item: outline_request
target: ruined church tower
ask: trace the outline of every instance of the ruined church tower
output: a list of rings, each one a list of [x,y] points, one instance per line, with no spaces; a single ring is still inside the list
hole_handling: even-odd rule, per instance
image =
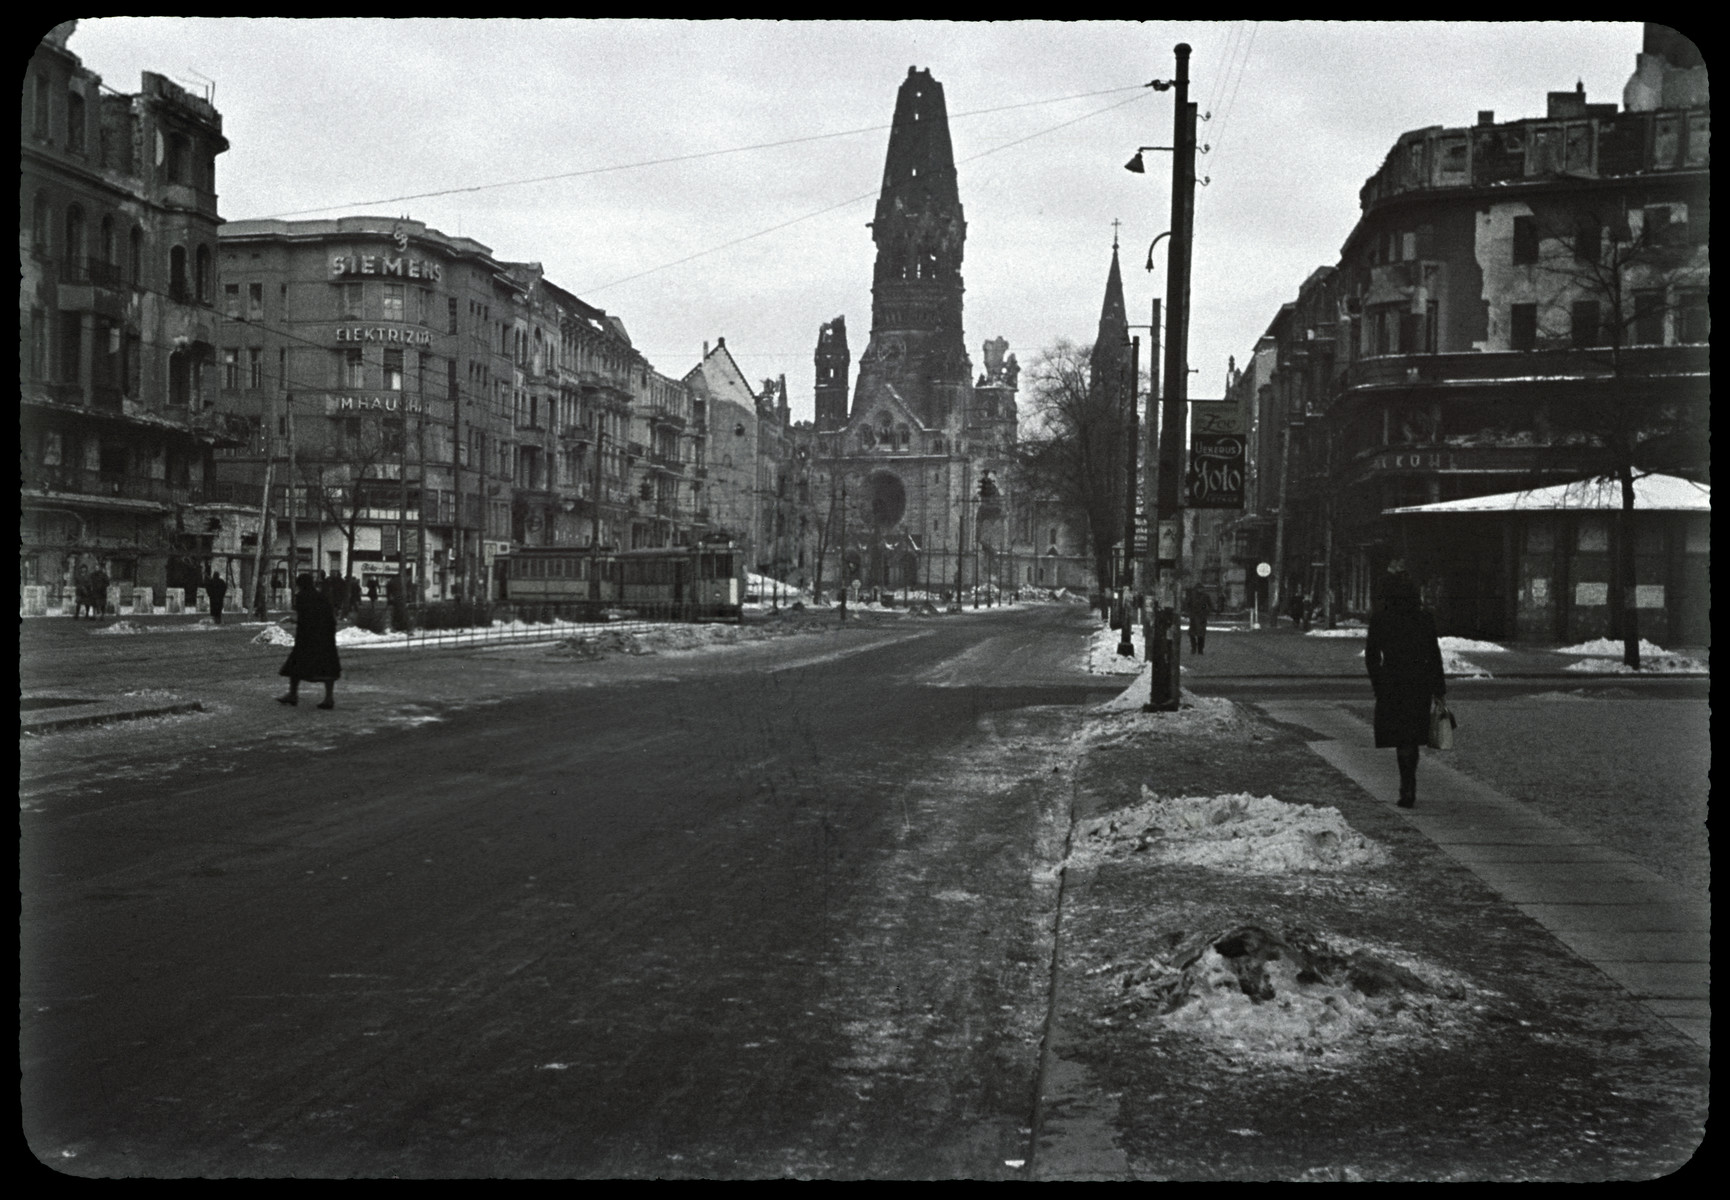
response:
[[[942,429],[965,412],[971,369],[964,345],[962,260],[965,231],[942,86],[928,72],[912,68],[899,89],[887,151],[882,187],[872,227],[877,256],[873,282],[872,324],[868,346],[862,355],[853,411],[857,413],[888,391],[896,395],[926,429]]]
[[[818,432],[833,432],[846,427],[848,416],[848,395],[850,376],[850,357],[844,317],[839,316],[821,327],[814,357],[815,369],[815,421]]]

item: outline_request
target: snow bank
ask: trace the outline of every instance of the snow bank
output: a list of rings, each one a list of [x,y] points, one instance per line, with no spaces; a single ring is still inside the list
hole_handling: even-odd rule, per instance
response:
[[[1554,653],[1599,657],[1621,658],[1625,648],[1623,641],[1600,638],[1571,646],[1554,649]],[[1667,652],[1642,638],[1639,642],[1639,651],[1642,659],[1650,655],[1661,655]]]
[[[1438,640],[1442,651],[1483,652],[1506,652],[1506,647],[1495,643],[1459,637],[1443,637]]]
[[[1094,859],[1144,853],[1152,860],[1251,874],[1329,871],[1379,863],[1388,857],[1384,849],[1352,828],[1337,809],[1286,803],[1271,797],[1238,793],[1204,797],[1159,797],[1143,784],[1141,804],[1082,823],[1073,840],[1071,858]]]
[[[1144,640],[1141,625],[1131,621],[1131,643],[1135,650],[1134,657],[1119,655],[1118,650],[1121,640],[1121,632],[1107,626],[1096,629],[1091,636],[1087,669],[1094,674],[1133,674],[1146,670]]]
[[[1601,658],[1586,659],[1569,664],[1564,668],[1569,671],[1636,675],[1659,674],[1709,674],[1709,667],[1703,662],[1684,655],[1658,651],[1651,654],[1643,650],[1641,656],[1641,667],[1637,670],[1624,662]]]
[[[1342,626],[1335,629],[1313,628],[1304,634],[1309,637],[1330,638],[1362,638],[1367,636],[1367,627]]]
[[[1474,996],[1492,995],[1460,975],[1392,949],[1336,937],[1332,945],[1310,929],[1248,924],[1166,937],[1170,950],[1124,972],[1118,1012],[1151,1017],[1170,1029],[1190,1034],[1236,1060],[1267,1064],[1312,1064],[1318,1059],[1336,1061],[1394,1044],[1432,1041],[1463,1028],[1470,1013],[1485,1006],[1471,1003]]]
[[[1455,652],[1444,648],[1442,652],[1443,669],[1445,676],[1487,679],[1494,678],[1489,672]]]
[[[147,629],[124,620],[118,620],[114,624],[91,631],[94,636],[119,636],[141,634],[147,633]]]
[[[272,623],[264,627],[256,636],[251,639],[252,644],[283,646],[292,646],[294,642],[294,635],[279,624]]]

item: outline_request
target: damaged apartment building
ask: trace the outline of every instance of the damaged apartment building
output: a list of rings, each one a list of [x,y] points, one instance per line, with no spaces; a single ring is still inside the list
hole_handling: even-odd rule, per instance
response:
[[[1253,505],[1241,526],[1238,560],[1278,559],[1276,605],[1298,589],[1335,615],[1367,613],[1379,599],[1374,581],[1396,559],[1421,578],[1446,632],[1479,637],[1563,641],[1618,634],[1622,610],[1635,607],[1642,634],[1681,645],[1709,642],[1709,92],[1698,49],[1670,29],[1651,25],[1621,105],[1590,102],[1582,87],[1549,94],[1545,116],[1501,121],[1482,111],[1473,124],[1406,132],[1360,191],[1361,212],[1335,266],[1318,269],[1272,323],[1244,373],[1256,415]],[[1600,485],[1629,463],[1639,480],[1631,523],[1620,520],[1620,488]],[[1632,538],[1637,574],[1631,596],[1612,567],[1622,537]]]

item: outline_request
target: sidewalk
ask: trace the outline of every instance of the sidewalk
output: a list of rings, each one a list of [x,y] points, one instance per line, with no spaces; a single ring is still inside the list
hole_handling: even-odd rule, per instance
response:
[[[1706,901],[1427,756],[1416,810],[1396,809],[1392,752],[1372,750],[1367,726],[1333,702],[1290,700],[1258,705],[1265,716],[1223,700],[1192,696],[1193,707],[1177,716],[1098,711],[1075,767],[1075,819],[1066,868],[1034,1173],[1039,1179],[1594,1180],[1659,1178],[1683,1166],[1702,1143],[1709,1091],[1709,917]],[[1361,672],[1361,646],[1273,633],[1210,635],[1204,661],[1222,675],[1268,670],[1267,655],[1321,674]]]

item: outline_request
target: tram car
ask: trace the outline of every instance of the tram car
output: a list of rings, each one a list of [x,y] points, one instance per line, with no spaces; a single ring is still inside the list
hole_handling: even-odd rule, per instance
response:
[[[676,619],[738,619],[745,593],[745,553],[732,542],[706,542],[695,545],[652,549],[591,551],[584,547],[526,547],[499,558],[502,597],[512,603],[550,605],[569,610],[622,606],[663,611]],[[591,585],[591,572],[598,578],[598,587]]]

